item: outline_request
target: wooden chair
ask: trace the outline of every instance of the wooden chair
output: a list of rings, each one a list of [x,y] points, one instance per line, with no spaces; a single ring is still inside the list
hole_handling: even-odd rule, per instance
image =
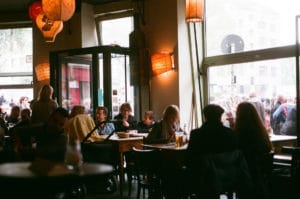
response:
[[[134,147],[133,148],[133,154],[135,166],[135,171],[137,179],[137,199],[141,198],[140,197],[141,189],[143,193],[143,199],[144,199],[146,194],[145,195],[147,189],[149,198],[161,198],[161,189],[160,179],[159,179],[157,174],[158,164],[159,159],[158,161],[157,151],[152,149],[138,149]]]

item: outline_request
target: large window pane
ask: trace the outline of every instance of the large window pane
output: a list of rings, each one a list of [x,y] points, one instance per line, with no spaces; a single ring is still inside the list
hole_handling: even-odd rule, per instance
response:
[[[23,108],[29,108],[29,101],[33,99],[33,90],[32,86],[33,78],[32,53],[33,49],[32,40],[32,27],[27,27],[24,28],[0,29],[0,94],[0,106],[4,112],[10,114],[10,110],[12,106],[17,105]]]
[[[225,2],[222,0],[210,0],[206,2],[206,30],[207,52],[208,56],[218,55],[232,53],[240,51],[248,51],[295,44],[295,16],[300,13],[300,1],[296,0],[288,0],[283,3],[281,0],[253,0],[249,1],[243,0],[228,0]]]
[[[265,111],[265,123],[268,128],[273,115],[269,115],[276,102],[279,95],[283,95],[287,101],[286,102],[295,106],[296,92],[295,58],[287,58],[285,59],[280,59],[247,63],[227,65],[215,67],[210,67],[208,71],[209,87],[209,103],[214,103],[219,104],[234,115],[238,104],[243,101],[251,101],[251,96],[256,95],[256,99],[262,103],[263,103]]]

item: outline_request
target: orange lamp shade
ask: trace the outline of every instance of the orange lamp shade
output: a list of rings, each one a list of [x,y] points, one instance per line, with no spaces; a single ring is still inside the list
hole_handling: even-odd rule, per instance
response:
[[[35,70],[38,82],[39,81],[41,81],[50,79],[50,67],[48,63],[41,63],[43,64],[38,64],[35,68]]]
[[[44,14],[45,13],[42,13],[37,16],[36,21],[37,27],[39,28],[43,35],[46,40],[46,42],[54,42],[57,34],[62,31],[63,27],[63,22],[61,21],[54,21],[47,18]]]
[[[29,6],[28,11],[29,16],[31,20],[35,21],[37,16],[42,12],[42,3],[40,1],[36,1],[34,2]]]
[[[199,22],[203,21],[204,2],[204,1],[205,0],[186,0],[186,12],[185,14],[187,23],[188,22]]]
[[[43,11],[48,18],[55,21],[60,20],[62,21],[66,21],[70,19],[73,15],[75,11],[75,0],[42,0],[42,3]]]
[[[172,62],[171,55],[167,53],[159,53],[157,54],[153,54],[151,57],[152,69],[152,73],[153,75],[157,75],[168,71],[171,70],[172,70]]]

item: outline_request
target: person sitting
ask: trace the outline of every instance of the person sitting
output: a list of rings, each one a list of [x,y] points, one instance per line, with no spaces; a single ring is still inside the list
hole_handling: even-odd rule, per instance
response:
[[[11,110],[10,115],[5,118],[6,122],[6,123],[10,126],[8,127],[13,126],[19,122],[20,118],[20,111],[21,111],[19,106],[13,106]]]
[[[108,110],[107,108],[103,106],[98,106],[100,107],[97,107],[95,112],[96,118],[96,122],[95,122],[98,126],[98,133],[101,135],[108,135],[114,132],[115,130],[114,124],[112,122],[108,122],[107,119],[108,114]]]
[[[137,128],[137,122],[135,118],[132,114],[132,109],[130,104],[126,102],[120,106],[119,114],[114,117],[114,118],[116,121],[114,123],[115,127],[115,131],[118,132],[122,131],[133,130]]]
[[[167,143],[174,142],[176,141],[175,132],[178,131],[183,131],[180,127],[179,123],[180,119],[179,110],[178,106],[174,105],[170,105],[165,108],[165,109],[163,113],[163,119],[156,123],[154,125],[148,136],[144,139],[144,142],[149,144],[154,143]]]
[[[187,188],[191,193],[196,194],[197,198],[211,198],[209,199],[219,198],[224,191],[242,191],[237,188],[241,177],[236,173],[243,173],[238,171],[249,171],[248,170],[247,164],[240,151],[237,150],[237,142],[233,130],[223,125],[221,120],[224,110],[221,106],[214,104],[206,105],[203,110],[205,118],[205,121],[200,128],[193,129],[190,134],[190,139],[188,144],[186,161],[187,173],[187,180],[188,184]],[[246,172],[242,179],[248,179],[243,182],[246,182],[250,179],[250,174]],[[242,184],[244,190],[248,186]]]
[[[33,131],[37,132],[36,141],[36,158],[41,158],[56,162],[62,162],[64,161],[67,143],[67,137],[64,131],[64,128],[69,116],[68,111],[62,107],[58,107],[51,113],[49,117],[47,122],[41,126],[40,125]]]
[[[155,123],[154,112],[152,111],[146,111],[144,114],[144,119],[138,123],[137,128],[139,133],[149,133],[152,129]]]
[[[273,149],[267,130],[256,109],[251,103],[247,102],[243,102],[238,105],[237,109],[235,122],[234,127],[234,132],[236,135],[238,143],[238,147],[244,154],[249,167],[251,176],[254,183],[254,187],[253,198],[269,198],[269,192],[266,180],[266,176],[271,172],[273,158],[271,153]]]
[[[75,143],[78,139],[81,143],[85,138],[92,130],[96,131],[95,127],[96,127],[95,123],[92,117],[85,113],[85,107],[80,105],[77,105],[72,108],[71,112],[72,118],[71,117],[67,123],[66,122],[65,130],[68,136],[70,144],[71,143]],[[103,141],[103,139],[104,138],[100,137],[96,132],[91,134],[87,140],[88,142]]]

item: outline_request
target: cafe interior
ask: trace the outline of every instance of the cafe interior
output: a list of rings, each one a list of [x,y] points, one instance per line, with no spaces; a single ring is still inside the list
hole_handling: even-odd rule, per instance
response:
[[[104,138],[100,147],[84,146],[80,139],[83,158],[83,164],[80,168],[63,170],[64,164],[55,164],[46,160],[0,161],[0,184],[10,183],[17,191],[16,199],[27,194],[31,197],[70,198],[198,198],[201,193],[171,182],[185,175],[186,151],[191,130],[201,127],[206,121],[203,110],[207,104],[217,104],[223,108],[222,123],[229,127],[228,112],[235,119],[238,104],[245,101],[261,103],[264,109],[263,121],[273,148],[271,153],[265,158],[268,170],[264,175],[267,185],[264,190],[255,190],[261,193],[268,189],[262,198],[295,198],[300,194],[296,186],[300,181],[300,153],[298,147],[300,140],[300,73],[299,68],[300,4],[297,0],[288,1],[284,3],[278,0],[256,0],[244,2],[237,0],[223,1],[219,0],[14,0],[0,1],[0,105],[3,113],[9,114],[13,104],[21,106],[21,99],[26,98],[28,107],[39,95],[40,91],[44,85],[51,85],[54,91],[52,97],[58,105],[70,112],[74,106],[81,105],[94,120],[96,107],[105,106],[108,110],[107,119],[112,122],[119,113],[121,105],[128,102],[137,121],[142,121],[145,112],[152,110],[156,121],[160,121],[164,116],[164,109],[170,105],[176,105],[179,110],[181,131],[185,132],[185,143],[172,145],[166,144],[148,144],[143,142],[147,134],[132,131],[130,136],[121,137],[116,132]],[[272,126],[276,110],[272,111],[280,96],[285,98],[284,104],[294,109],[293,130],[283,133],[278,131]],[[149,166],[155,161],[149,153],[156,151],[155,162],[161,162],[160,169],[172,168],[173,174],[161,176],[156,173],[146,174],[148,181],[140,178],[139,172],[150,171],[142,160],[147,156]],[[227,198],[244,199],[244,194],[235,186],[218,192],[217,198]],[[35,196],[27,187],[54,187],[50,190],[43,188]],[[4,134],[2,151],[11,140],[10,135]],[[180,193],[168,195],[168,183]],[[94,162],[91,153],[106,154],[103,161],[98,156]],[[96,127],[85,132],[86,140],[95,132]],[[290,110],[286,111],[283,105],[283,113],[288,119]],[[69,190],[61,191],[64,184]],[[183,184],[189,180],[182,177]],[[103,187],[112,190],[103,192]],[[202,194],[202,199],[211,197]]]

